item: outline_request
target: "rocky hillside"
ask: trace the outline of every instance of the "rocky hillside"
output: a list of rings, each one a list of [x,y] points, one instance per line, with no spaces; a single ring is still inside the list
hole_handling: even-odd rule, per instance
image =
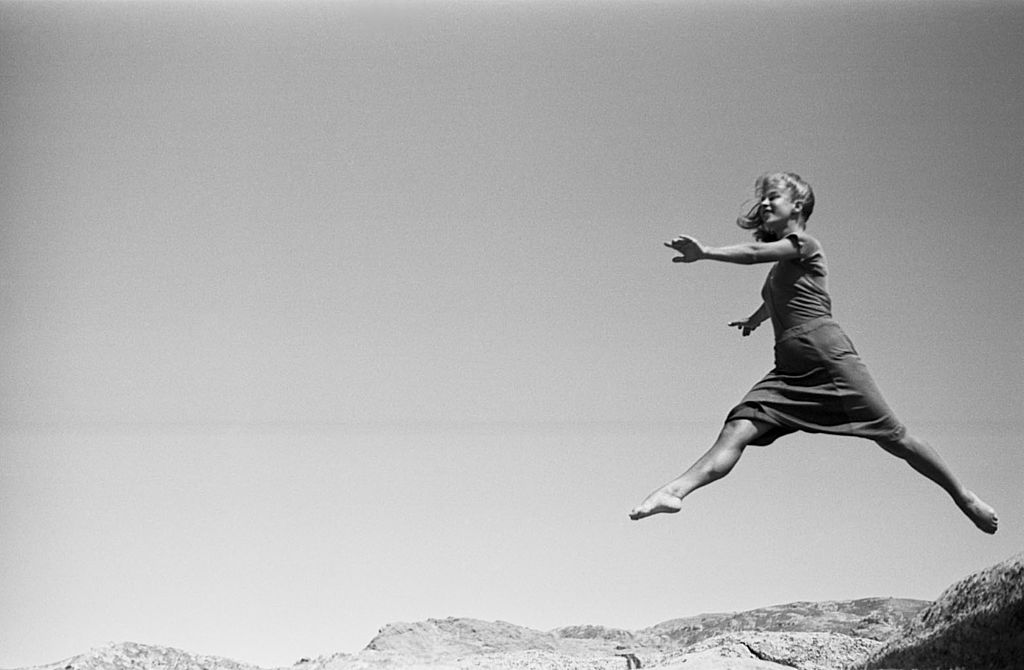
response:
[[[366,650],[400,653],[427,658],[449,658],[483,653],[510,652],[526,650],[555,651],[559,645],[558,636],[503,622],[490,622],[461,618],[448,618],[441,620],[432,619],[416,623],[395,623],[387,625],[367,645]]]
[[[876,598],[837,602],[799,602],[738,613],[708,614],[671,620],[636,631],[593,625],[570,626],[543,632],[508,623],[452,618],[386,625],[361,652],[301,660],[288,670],[507,670],[540,668],[556,670],[615,670],[642,668],[654,670],[826,670],[857,668],[861,670],[926,668],[1019,669],[1024,658],[1024,558],[1024,553],[954,584],[935,602]],[[98,648],[79,656],[32,670],[261,670],[257,667],[222,658],[196,655],[169,648],[125,643]]]
[[[1018,670],[1024,666],[1024,552],[992,567],[970,576],[951,586],[933,603],[927,607],[904,629],[857,667],[865,669],[898,668],[948,668],[952,667]]]
[[[837,602],[799,602],[758,609],[742,613],[722,614],[709,614],[667,621],[645,630],[644,633],[668,638],[679,644],[690,645],[715,634],[739,631],[812,632],[829,632],[881,641],[889,638],[900,628],[910,622],[925,605],[926,601],[888,598],[870,598],[858,600]]]
[[[78,656],[58,662],[38,667],[33,670],[260,670],[254,666],[219,657],[198,655],[171,648],[131,643],[121,643],[100,647]]]
[[[882,640],[929,603],[920,600],[868,599],[855,601],[816,603],[794,603],[740,613],[710,614],[672,620],[637,632],[594,625],[569,626],[546,632],[506,623],[460,618],[434,619],[413,623],[394,623],[383,627],[362,652],[301,660],[288,670],[476,669],[485,670],[510,670],[518,668],[550,668],[560,670],[619,670],[630,667],[671,669],[685,664],[686,670],[780,670],[830,670],[863,658],[880,645]],[[128,643],[99,647],[87,653],[33,670],[262,670],[254,666],[222,658],[196,655],[170,648]]]
[[[741,613],[709,614],[672,620],[637,632],[592,625],[563,627],[547,633],[503,622],[490,622],[461,618],[435,619],[414,623],[394,623],[383,628],[364,650],[431,663],[455,662],[472,655],[526,652],[548,652],[581,659],[635,658],[663,662],[693,650],[705,651],[717,645],[741,645],[753,660],[785,659],[785,664],[807,670],[833,667],[828,663],[860,660],[908,622],[927,605],[926,601],[875,598],[852,601],[814,603],[802,602],[759,609]]]

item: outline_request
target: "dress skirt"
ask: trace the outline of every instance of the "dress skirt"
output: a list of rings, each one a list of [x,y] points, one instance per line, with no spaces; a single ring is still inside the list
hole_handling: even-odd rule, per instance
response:
[[[769,429],[750,443],[762,446],[770,444],[780,437],[798,431],[854,436],[877,440],[898,439],[906,430],[890,409],[850,340],[834,320],[821,316],[784,331],[775,343],[775,367],[747,393],[740,403],[729,412],[727,420],[743,418],[769,425]]]

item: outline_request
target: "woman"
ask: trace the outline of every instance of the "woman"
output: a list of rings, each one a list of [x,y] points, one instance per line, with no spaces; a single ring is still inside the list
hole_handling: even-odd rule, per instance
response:
[[[656,514],[679,512],[683,499],[693,491],[728,474],[748,445],[767,445],[784,435],[797,431],[855,436],[870,439],[943,488],[981,531],[995,533],[999,524],[995,510],[963,486],[930,445],[908,433],[888,406],[846,334],[832,318],[825,257],[819,242],[806,233],[806,224],[814,208],[814,195],[810,185],[794,173],[777,173],[760,176],[755,185],[757,204],[736,223],[754,232],[755,243],[709,248],[690,236],[681,236],[665,244],[679,253],[672,261],[686,263],[707,260],[744,264],[774,263],[762,290],[763,302],[749,318],[731,323],[746,336],[769,318],[775,333],[775,366],[730,412],[716,442],[688,470],[649,495],[629,516],[635,520]]]

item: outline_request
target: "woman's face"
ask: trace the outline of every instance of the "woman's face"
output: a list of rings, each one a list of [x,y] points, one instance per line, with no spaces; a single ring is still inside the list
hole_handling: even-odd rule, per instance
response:
[[[760,201],[760,213],[762,225],[765,229],[779,234],[798,216],[801,205],[793,201],[789,189],[780,184],[767,184],[764,194]]]

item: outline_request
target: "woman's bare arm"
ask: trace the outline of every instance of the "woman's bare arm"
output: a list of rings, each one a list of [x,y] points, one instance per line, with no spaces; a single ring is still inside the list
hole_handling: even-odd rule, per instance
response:
[[[688,263],[700,260],[712,260],[740,264],[752,264],[774,262],[799,258],[799,251],[793,241],[786,239],[773,242],[756,242],[720,247],[705,246],[691,236],[680,236],[664,244],[681,254],[672,261]]]

